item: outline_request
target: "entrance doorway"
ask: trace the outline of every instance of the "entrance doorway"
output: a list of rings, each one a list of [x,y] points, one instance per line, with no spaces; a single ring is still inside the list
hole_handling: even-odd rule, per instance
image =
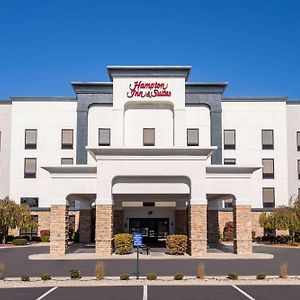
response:
[[[134,232],[138,232],[142,233],[143,237],[143,242],[148,245],[154,247],[160,247],[165,244],[166,237],[169,233],[169,218],[129,218],[129,231],[130,233]]]

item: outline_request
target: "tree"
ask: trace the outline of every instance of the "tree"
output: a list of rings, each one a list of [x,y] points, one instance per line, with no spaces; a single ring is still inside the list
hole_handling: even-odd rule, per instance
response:
[[[270,214],[264,213],[260,216],[259,222],[262,227],[266,229],[279,230],[288,230],[292,237],[292,241],[294,241],[295,233],[300,232],[300,201],[299,196],[296,201],[290,206],[282,206],[275,208]]]
[[[9,229],[16,228],[16,227],[24,229],[31,228],[37,225],[32,219],[28,205],[22,205],[24,204],[18,205],[12,200],[7,197],[4,199],[0,200],[0,233],[2,236],[2,243],[5,244]]]

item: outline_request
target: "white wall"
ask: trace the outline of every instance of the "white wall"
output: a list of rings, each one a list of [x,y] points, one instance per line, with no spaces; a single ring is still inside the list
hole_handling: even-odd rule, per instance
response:
[[[76,110],[77,102],[51,101],[14,101],[12,105],[12,130],[11,155],[13,158],[10,165],[11,174],[10,175],[10,195],[18,204],[21,197],[39,197],[39,207],[49,207],[51,198],[50,177],[49,173],[41,168],[41,166],[61,165],[61,158],[72,157],[75,162],[76,146]],[[61,150],[61,129],[74,129],[74,144],[72,150]],[[24,179],[24,158],[31,158],[37,158],[37,178],[33,179],[29,178]],[[37,129],[37,150],[25,150],[24,144],[25,136],[25,129]]]
[[[236,150],[223,150],[223,158],[236,158],[236,164],[243,166],[261,166],[263,158],[274,158],[274,169],[275,179],[262,179],[262,171],[258,170],[252,175],[256,186],[260,187],[261,195],[260,199],[253,199],[252,207],[257,208],[262,208],[262,187],[275,187],[275,206],[288,204],[289,195],[288,194],[288,179],[287,156],[287,129],[286,104],[284,101],[280,102],[265,102],[261,101],[251,102],[242,100],[239,102],[222,102],[222,123],[223,129],[236,129]],[[274,150],[262,150],[261,133],[262,129],[274,129]]]
[[[0,199],[5,198],[3,197],[9,196],[9,189],[10,181],[9,183],[10,175],[10,161],[11,139],[11,104],[4,104],[0,103],[0,130],[1,134],[0,157]]]
[[[287,104],[287,136],[288,158],[288,175],[289,193],[289,197],[295,198],[298,194],[298,190],[300,187],[300,180],[298,179],[297,160],[300,160],[300,151],[297,151],[297,140],[296,135],[297,131],[300,131],[300,103],[296,104]]]

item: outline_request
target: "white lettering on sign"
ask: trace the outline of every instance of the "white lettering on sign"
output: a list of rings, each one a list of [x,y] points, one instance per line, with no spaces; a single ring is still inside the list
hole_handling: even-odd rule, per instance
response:
[[[136,97],[145,98],[166,97],[170,97],[172,92],[168,90],[168,84],[167,84],[163,82],[155,82],[149,83],[141,81],[134,81],[136,82],[130,84],[129,86],[129,90],[127,93],[127,97],[130,98]]]

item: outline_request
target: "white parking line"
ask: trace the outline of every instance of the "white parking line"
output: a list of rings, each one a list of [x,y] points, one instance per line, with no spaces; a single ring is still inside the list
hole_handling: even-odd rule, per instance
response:
[[[255,300],[255,298],[254,298],[238,287],[234,285],[232,285],[232,287],[239,291],[241,293],[246,297],[251,300]]]
[[[52,292],[58,288],[59,287],[54,287],[52,288],[46,292],[38,298],[35,300],[40,300],[44,298]]]
[[[148,296],[147,298],[147,285],[144,285],[143,288],[143,300],[147,300]]]

